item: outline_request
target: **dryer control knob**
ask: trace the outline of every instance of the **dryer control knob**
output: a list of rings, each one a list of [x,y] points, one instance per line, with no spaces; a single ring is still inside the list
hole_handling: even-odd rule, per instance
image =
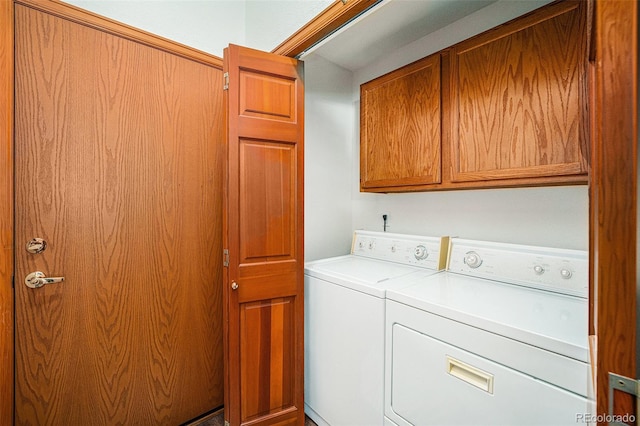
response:
[[[563,279],[569,279],[571,278],[573,273],[572,272],[571,270],[564,268],[562,270],[561,268],[560,274]]]
[[[545,269],[540,265],[535,265],[533,268],[534,272],[538,275],[542,275],[545,271]]]
[[[468,252],[467,252],[464,258],[464,263],[471,268],[475,269],[479,267],[482,263],[482,259],[476,252],[472,251]]]

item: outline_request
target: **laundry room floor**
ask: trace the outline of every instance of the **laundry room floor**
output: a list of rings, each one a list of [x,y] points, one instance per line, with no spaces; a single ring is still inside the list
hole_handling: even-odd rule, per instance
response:
[[[224,415],[222,410],[218,413],[212,414],[211,416],[201,420],[193,423],[189,426],[224,426]],[[305,426],[317,426],[317,424],[311,420],[308,416],[305,416]]]

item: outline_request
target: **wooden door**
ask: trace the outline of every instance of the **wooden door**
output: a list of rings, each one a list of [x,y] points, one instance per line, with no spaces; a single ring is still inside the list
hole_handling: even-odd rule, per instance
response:
[[[304,350],[303,341],[303,289],[303,101],[302,64],[293,59],[231,45],[224,53],[224,68],[228,75],[228,89],[225,93],[228,118],[227,128],[228,154],[225,206],[225,245],[229,252],[224,286],[225,338],[225,416],[231,425],[248,424],[304,424],[303,393]]]
[[[51,425],[180,424],[223,404],[222,387],[221,236],[223,127],[221,70],[143,44],[17,4],[15,11],[16,54],[15,91],[16,271],[15,286],[16,308],[15,424]],[[34,289],[25,286],[25,275],[35,271],[66,278],[63,282]],[[40,254],[27,253],[24,245],[35,236],[45,239],[48,247]]]

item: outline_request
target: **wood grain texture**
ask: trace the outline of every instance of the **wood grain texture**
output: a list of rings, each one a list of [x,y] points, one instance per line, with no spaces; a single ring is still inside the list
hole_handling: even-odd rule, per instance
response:
[[[638,3],[632,0],[622,1],[598,0],[595,5],[595,11],[594,114],[593,160],[590,193],[591,229],[590,251],[593,263],[591,281],[594,296],[591,328],[597,338],[597,413],[608,413],[608,373],[612,372],[629,377],[636,377],[636,329],[637,323],[636,300],[636,238],[637,218],[638,64]],[[616,392],[614,410],[615,414],[634,413],[635,399],[623,393]]]
[[[13,197],[13,160],[14,156],[13,147],[13,44],[13,1],[0,1],[0,425],[9,426],[13,424],[13,380],[14,346],[13,334],[14,322],[14,292],[12,286],[12,279],[14,272],[14,257],[13,240],[14,220]]]
[[[50,243],[46,251],[38,256],[19,251],[16,257],[16,276],[21,277],[38,269],[52,276],[65,275],[65,282],[35,290],[16,285],[16,424],[180,424],[222,404],[221,231],[222,140],[221,70],[23,6],[16,6],[16,241],[23,242],[39,235]]]
[[[585,2],[565,0],[461,43],[452,48],[452,90],[452,138],[453,182],[549,176],[586,175],[588,159],[587,79],[586,74],[587,55]]]
[[[242,79],[241,88],[242,92],[241,97],[240,114],[244,116],[293,122],[296,118],[295,101],[295,81],[285,80],[260,73],[252,72],[248,70],[241,70],[240,77]]]
[[[266,302],[254,302],[243,304],[241,308],[241,356],[240,363],[242,395],[241,419],[243,423],[278,412],[285,411],[295,405],[295,383],[293,374],[295,367],[293,358],[295,341],[295,298],[274,298]]]
[[[195,61],[221,69],[223,59],[179,43],[141,30],[72,5],[58,0],[16,0],[15,3],[78,23],[134,42],[167,52],[171,54]]]
[[[225,246],[229,248],[229,267],[225,276],[224,296],[225,330],[225,418],[232,425],[304,424],[304,308],[303,304],[304,280],[304,222],[303,218],[304,194],[304,93],[302,81],[302,64],[292,59],[232,45],[225,51],[224,68],[229,74],[229,89],[225,94],[228,116],[227,130],[228,150],[227,194],[225,198],[225,217],[224,224]],[[237,289],[231,289],[232,283],[237,283]]]
[[[361,177],[361,188],[365,190],[372,188],[381,188],[411,185],[427,185],[441,182],[441,116],[440,55],[436,54],[366,83],[361,86],[361,119],[360,123]]]
[[[295,145],[272,142],[266,142],[240,139],[240,202],[238,214],[240,215],[240,263],[245,263],[292,259],[296,258],[296,230],[295,214],[296,202],[295,193],[297,172],[296,167],[297,154]],[[290,103],[287,99],[282,103]]]
[[[333,32],[376,4],[378,0],[349,0],[346,4],[341,0],[336,0],[321,13],[302,27],[295,33],[271,51],[272,53],[291,57],[296,57],[302,53],[307,49],[328,36]]]

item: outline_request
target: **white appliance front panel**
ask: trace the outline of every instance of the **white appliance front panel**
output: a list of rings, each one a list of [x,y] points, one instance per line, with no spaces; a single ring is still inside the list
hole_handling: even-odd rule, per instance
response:
[[[372,296],[310,276],[305,276],[305,411],[318,425],[382,425],[384,405],[384,326],[385,300]]]
[[[401,283],[394,283],[394,279],[413,273],[431,274],[435,272],[423,268],[351,255],[346,255],[307,263],[304,270],[307,275],[312,276],[380,298],[385,298],[386,289],[404,285]]]
[[[475,327],[387,299],[386,304],[385,379],[385,413],[389,410],[391,374],[392,342],[391,336],[393,327],[398,324],[436,338],[453,346],[465,349],[477,355],[569,391],[587,397],[590,377],[590,371],[588,363],[545,350]]]
[[[588,413],[589,407],[587,399],[561,389],[406,327],[395,323],[392,330],[391,376],[390,409],[385,415],[399,425],[575,425],[578,416]]]
[[[418,279],[408,278],[413,285],[388,291],[386,298],[458,321],[584,362],[588,362],[588,300],[581,298],[478,278],[446,272]]]

